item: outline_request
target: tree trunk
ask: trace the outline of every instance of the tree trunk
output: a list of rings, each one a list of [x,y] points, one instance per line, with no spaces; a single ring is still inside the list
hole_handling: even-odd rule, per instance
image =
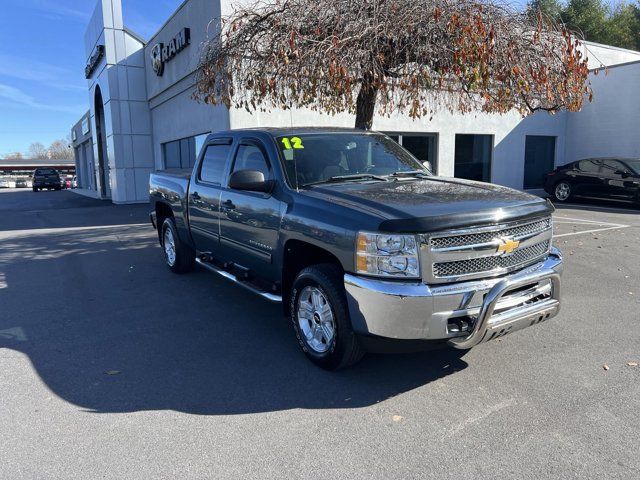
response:
[[[357,97],[355,128],[366,130],[371,130],[373,119],[378,91],[378,88],[364,82],[361,87]]]

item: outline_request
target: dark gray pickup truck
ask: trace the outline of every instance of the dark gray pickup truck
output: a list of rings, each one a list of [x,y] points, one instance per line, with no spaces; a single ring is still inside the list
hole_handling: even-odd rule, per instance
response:
[[[549,319],[559,312],[562,256],[552,245],[552,204],[540,198],[500,186],[432,175],[430,170],[390,138],[379,133],[347,129],[311,128],[269,129],[265,128],[222,132],[208,136],[193,171],[165,171],[153,173],[150,180],[151,222],[156,227],[168,268],[177,273],[188,272],[196,263],[274,302],[282,302],[304,352],[312,361],[326,369],[340,368],[358,361],[367,350],[418,344],[445,344],[462,350]]]

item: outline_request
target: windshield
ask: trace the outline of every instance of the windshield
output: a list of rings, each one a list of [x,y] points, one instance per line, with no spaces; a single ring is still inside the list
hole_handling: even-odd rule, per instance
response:
[[[380,134],[354,133],[310,133],[278,137],[276,140],[285,163],[285,168],[290,185],[294,188],[327,181],[384,180],[381,176],[389,175],[399,172],[411,172],[418,171],[425,174],[430,174],[427,169],[407,151],[387,136]]]
[[[640,174],[640,159],[634,159],[630,160],[625,160],[628,166],[632,169],[634,173],[639,174]]]

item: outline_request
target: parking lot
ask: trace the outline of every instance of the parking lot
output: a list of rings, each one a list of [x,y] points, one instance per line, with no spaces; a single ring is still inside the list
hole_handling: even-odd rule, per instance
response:
[[[172,275],[164,265],[154,232],[147,223],[147,205],[116,206],[67,192],[36,192],[8,189],[0,192],[0,478],[316,478],[520,478],[640,478],[640,210],[590,204],[561,206],[555,214],[555,243],[565,254],[562,313],[553,320],[480,346],[462,356],[456,350],[396,355],[370,355],[353,368],[333,374],[317,369],[298,351],[293,332],[278,307],[201,270],[185,276]]]

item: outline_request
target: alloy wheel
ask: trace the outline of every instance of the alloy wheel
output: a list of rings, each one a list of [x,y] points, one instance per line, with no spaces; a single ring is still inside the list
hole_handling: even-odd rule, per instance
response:
[[[330,349],[335,339],[335,323],[332,309],[326,295],[318,288],[314,286],[308,286],[304,288],[299,296],[297,306],[297,319],[300,329],[304,336],[307,344],[314,352],[320,354],[324,353]]]

